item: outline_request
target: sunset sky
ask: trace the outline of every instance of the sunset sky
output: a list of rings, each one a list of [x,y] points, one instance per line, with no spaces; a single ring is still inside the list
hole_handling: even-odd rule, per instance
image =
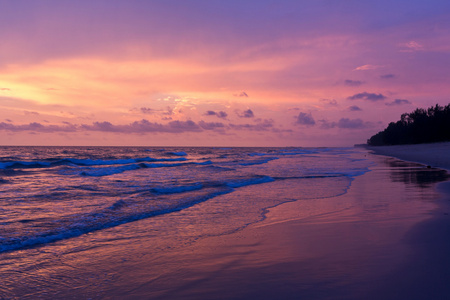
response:
[[[450,102],[450,1],[446,0],[353,0],[276,1],[262,0],[177,0],[152,1],[134,0],[53,1],[49,0],[0,0],[0,145],[109,145],[164,146],[349,146],[360,143],[398,119],[402,113],[436,104],[445,105]]]

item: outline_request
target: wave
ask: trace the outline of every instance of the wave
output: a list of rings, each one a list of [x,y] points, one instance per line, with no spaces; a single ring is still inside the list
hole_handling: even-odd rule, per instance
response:
[[[3,252],[32,247],[78,236],[88,233],[118,226],[124,224],[160,215],[167,214],[182,210],[221,195],[233,192],[236,188],[274,181],[274,179],[268,176],[244,176],[237,178],[221,182],[215,182],[195,183],[190,185],[166,187],[158,187],[150,189],[150,193],[164,196],[164,201],[149,201],[148,197],[142,197],[135,201],[133,198],[117,200],[111,205],[105,208],[85,214],[75,214],[66,216],[59,220],[46,221],[52,224],[51,229],[46,229],[42,226],[36,226],[40,231],[25,236],[15,237],[0,237],[0,253]],[[169,194],[180,194],[180,196],[172,197],[168,202],[165,195]],[[27,220],[27,222],[33,222],[37,220]]]
[[[225,183],[226,186],[234,188],[257,184],[266,183],[275,181],[275,179],[269,176],[256,176],[252,178],[246,178],[238,180],[232,180],[228,182]]]
[[[0,184],[3,184],[10,183],[10,181],[2,178],[0,176]]]
[[[187,156],[187,153],[183,151],[178,151],[180,152],[169,152],[165,153],[168,155],[181,156]]]
[[[103,160],[84,159],[68,158],[56,160],[52,159],[48,159],[47,161],[20,161],[0,162],[0,169],[18,169],[41,168],[46,168],[65,165],[72,166],[90,166],[113,165],[121,165],[144,162],[165,162],[186,161],[187,159],[183,157],[177,158],[159,158],[143,157],[145,158],[125,159]]]
[[[278,159],[278,157],[272,157],[264,159],[260,159],[245,161],[239,162],[238,164],[243,166],[256,165],[268,163],[270,161]]]
[[[197,182],[187,185],[182,185],[166,186],[151,188],[150,192],[157,195],[164,194],[170,194],[181,193],[204,189],[209,188],[237,188],[252,185],[266,183],[271,182],[276,180],[270,176],[258,175],[246,175],[235,178],[231,178],[227,180],[219,181],[211,181]]]
[[[152,188],[150,191],[155,194],[169,194],[180,193],[203,189],[204,185],[200,183],[196,183],[196,184],[188,186],[178,186],[170,187]]]
[[[79,168],[75,169],[71,169],[61,170],[60,173],[66,175],[75,175],[77,174],[83,176],[93,176],[97,177],[106,176],[123,173],[124,172],[129,171],[146,168],[166,168],[183,166],[188,165],[209,165],[213,163],[210,161],[206,161],[204,162],[190,162],[166,164],[164,163],[147,163],[131,164],[119,166],[103,167],[94,167],[84,168],[80,170]]]
[[[281,150],[274,151],[270,151],[267,153],[263,153],[257,152],[249,153],[246,155],[251,156],[266,156],[271,155],[269,156],[279,155],[281,156],[298,155],[313,154],[318,153],[317,150],[309,149],[296,149],[298,150],[292,149],[279,149]]]

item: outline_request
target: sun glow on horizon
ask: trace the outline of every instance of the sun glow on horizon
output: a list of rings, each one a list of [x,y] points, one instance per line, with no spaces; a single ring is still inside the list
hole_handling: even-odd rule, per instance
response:
[[[425,10],[417,3],[410,3],[406,6],[369,2],[356,6],[318,1],[313,3],[285,2],[274,5],[263,1],[241,4],[239,8],[232,3],[208,3],[196,8],[181,1],[177,3],[179,9],[175,11],[164,3],[138,2],[123,3],[116,7],[101,1],[94,5],[61,1],[56,6],[9,3],[0,13],[10,18],[0,18],[6,41],[0,47],[0,137],[4,143],[12,144],[31,138],[37,141],[66,144],[89,143],[97,138],[110,145],[120,143],[140,144],[143,136],[158,144],[239,145],[347,145],[362,142],[410,109],[449,102],[450,30],[444,15],[450,15],[450,5],[440,0],[432,0],[434,4]]]

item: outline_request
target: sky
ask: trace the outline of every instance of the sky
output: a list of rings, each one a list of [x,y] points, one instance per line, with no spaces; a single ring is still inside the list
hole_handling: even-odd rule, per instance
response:
[[[361,143],[407,112],[437,104],[447,105],[450,101],[450,1],[446,0],[313,0],[226,0],[97,0],[93,1],[51,0],[0,0],[0,145],[181,146],[350,146]]]

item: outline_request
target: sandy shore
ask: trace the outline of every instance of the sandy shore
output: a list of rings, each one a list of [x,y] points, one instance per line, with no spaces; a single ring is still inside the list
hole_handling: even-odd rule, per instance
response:
[[[377,154],[392,156],[407,161],[416,162],[434,167],[450,170],[450,142],[443,143],[422,144],[412,145],[402,145],[388,146],[366,147],[373,151]]]

